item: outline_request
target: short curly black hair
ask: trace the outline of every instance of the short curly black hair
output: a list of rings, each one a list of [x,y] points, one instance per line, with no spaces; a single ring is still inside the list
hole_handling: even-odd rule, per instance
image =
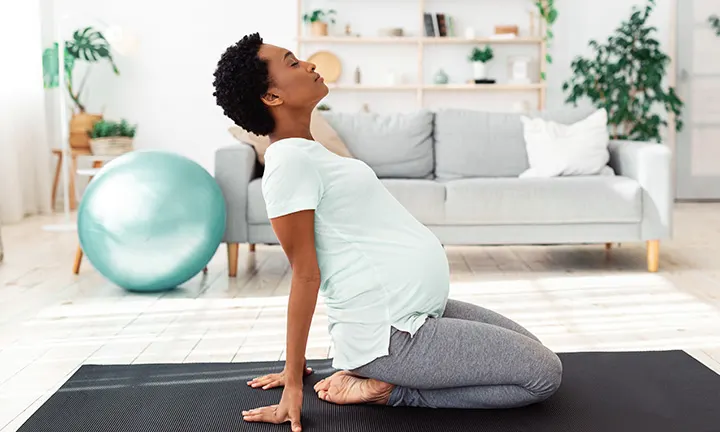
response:
[[[258,135],[268,135],[275,129],[275,122],[268,108],[260,99],[268,92],[270,81],[267,63],[258,56],[259,49],[263,43],[262,37],[256,32],[245,36],[235,44],[231,46],[224,52],[219,61],[214,75],[215,79],[213,83],[215,90],[213,95],[225,114],[239,126],[248,131]]]

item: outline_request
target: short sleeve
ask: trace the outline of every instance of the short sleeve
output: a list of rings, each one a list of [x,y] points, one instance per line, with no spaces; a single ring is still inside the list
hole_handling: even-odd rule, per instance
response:
[[[316,210],[322,194],[322,184],[320,176],[312,161],[303,150],[284,145],[277,148],[270,148],[266,156],[266,164],[262,182],[262,190],[268,215],[270,219],[304,210]]]

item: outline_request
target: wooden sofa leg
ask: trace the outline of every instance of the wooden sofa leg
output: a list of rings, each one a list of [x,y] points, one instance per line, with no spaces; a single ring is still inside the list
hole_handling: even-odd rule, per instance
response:
[[[648,240],[647,243],[647,263],[649,272],[657,272],[659,267],[659,240]]]
[[[256,250],[256,244],[249,244],[248,247],[249,252],[255,252]]]
[[[75,259],[73,264],[73,268],[72,270],[75,275],[79,274],[80,269],[84,253],[83,252],[82,248],[78,245],[76,252]]]
[[[228,261],[229,277],[237,277],[238,257],[238,253],[239,243],[228,243],[227,245]]]

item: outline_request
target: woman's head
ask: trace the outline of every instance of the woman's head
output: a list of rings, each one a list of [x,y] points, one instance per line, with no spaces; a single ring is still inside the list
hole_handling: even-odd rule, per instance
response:
[[[218,63],[214,76],[215,95],[217,103],[228,117],[245,130],[260,135],[269,135],[275,128],[276,120],[281,112],[294,112],[311,111],[320,100],[327,95],[328,90],[321,77],[315,71],[315,65],[297,59],[292,52],[276,46],[265,44],[259,34],[255,33],[244,37],[238,42],[227,49]]]

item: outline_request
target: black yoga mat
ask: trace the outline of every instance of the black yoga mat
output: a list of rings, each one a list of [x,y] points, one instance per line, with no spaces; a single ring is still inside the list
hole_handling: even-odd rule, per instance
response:
[[[720,376],[680,350],[667,352],[573,353],[561,355],[564,365],[564,381],[559,391],[548,401],[525,408],[502,410],[443,410],[365,406],[337,406],[318,400],[312,389],[313,383],[331,372],[328,361],[309,362],[318,372],[307,379],[303,415],[304,431],[342,432],[471,431],[594,432],[649,431],[656,432],[707,432],[720,430]],[[252,431],[290,431],[289,425],[248,424],[243,422],[240,410],[277,403],[281,394],[280,389],[266,391],[250,389],[245,383],[251,377],[278,370],[283,363],[135,365],[131,366],[83,366],[20,428],[21,432],[116,431],[205,431],[209,432]]]

